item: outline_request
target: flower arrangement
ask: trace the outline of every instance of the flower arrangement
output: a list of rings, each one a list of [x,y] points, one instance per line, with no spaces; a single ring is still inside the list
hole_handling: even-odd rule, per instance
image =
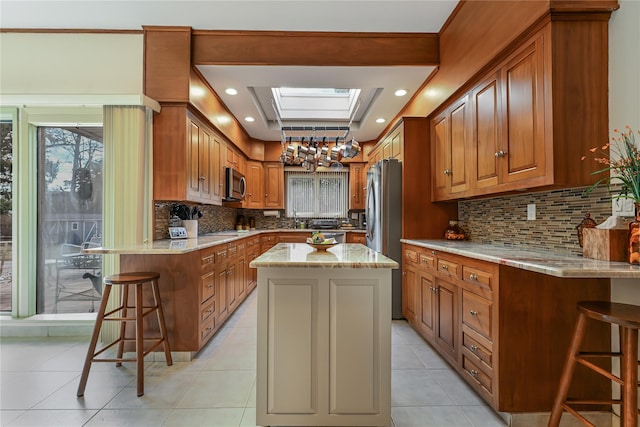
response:
[[[619,193],[613,195],[613,199],[625,198],[632,199],[636,204],[640,204],[640,153],[635,141],[635,134],[628,124],[625,131],[614,129],[616,136],[612,137],[610,142],[608,142],[603,146],[590,149],[590,152],[603,155],[594,158],[595,161],[607,166],[592,173],[594,174],[608,173],[608,175],[600,179],[584,192],[588,194],[601,184],[606,183],[608,189],[611,194],[613,184],[621,184]],[[607,151],[615,155],[614,158],[608,156]],[[582,156],[582,160],[586,160],[587,156]]]

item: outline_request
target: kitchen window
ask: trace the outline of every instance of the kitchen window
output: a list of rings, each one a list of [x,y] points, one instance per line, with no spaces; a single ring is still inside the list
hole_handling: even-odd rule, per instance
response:
[[[312,218],[347,218],[348,204],[349,177],[348,170],[308,173],[297,170],[285,170],[286,212],[287,217]]]

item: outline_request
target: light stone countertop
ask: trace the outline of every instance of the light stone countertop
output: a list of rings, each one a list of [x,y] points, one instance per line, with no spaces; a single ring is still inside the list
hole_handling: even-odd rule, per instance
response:
[[[519,247],[515,247],[485,244],[463,241],[435,240],[421,240],[401,239],[401,242],[414,245],[441,252],[454,254],[549,275],[557,277],[572,278],[640,278],[640,266],[622,262],[612,262],[592,259],[574,255],[565,255]]]
[[[256,258],[249,265],[253,268],[267,267],[308,268],[346,268],[361,269],[390,268],[395,269],[400,267],[397,262],[361,244],[339,244],[321,252],[304,243],[280,243]]]
[[[315,229],[310,228],[308,229],[270,229],[246,231],[234,231],[232,230],[201,235],[196,238],[169,240],[171,239],[157,240],[148,243],[114,248],[102,247],[88,249],[84,250],[85,253],[100,254],[182,254],[191,252],[222,244],[228,243],[245,238],[266,233],[280,233],[299,232],[311,234]],[[324,232],[330,233],[339,232],[364,233],[364,230],[321,230]]]

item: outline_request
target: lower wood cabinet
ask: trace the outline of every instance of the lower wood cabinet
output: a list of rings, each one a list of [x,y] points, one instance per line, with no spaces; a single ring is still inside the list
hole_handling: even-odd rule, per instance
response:
[[[439,352],[478,393],[496,410],[507,412],[546,412],[550,411],[558,385],[576,317],[576,302],[583,300],[610,300],[610,280],[591,278],[560,278],[438,251],[414,245],[403,244],[403,293],[403,313],[415,330]],[[578,398],[606,399],[610,391],[610,383],[604,377],[577,370],[570,394]],[[584,348],[597,352],[610,351],[610,329],[600,321],[589,325],[589,333]]]
[[[248,267],[249,262],[260,254],[260,236],[253,236],[227,244],[218,245],[200,250],[179,255],[120,255],[121,271],[154,271],[160,273],[159,286],[171,350],[178,352],[197,352],[209,341],[226,320],[256,286],[256,270]],[[157,324],[151,321],[145,324],[150,336],[157,332]],[[150,305],[153,301],[149,299],[145,304]]]
[[[361,244],[366,245],[366,237],[365,233],[361,232],[347,232],[346,235],[346,243],[357,243]]]

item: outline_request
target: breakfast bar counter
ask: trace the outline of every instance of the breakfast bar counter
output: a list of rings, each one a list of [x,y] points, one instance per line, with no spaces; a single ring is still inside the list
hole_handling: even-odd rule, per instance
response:
[[[300,243],[280,243],[251,262],[250,266],[258,269],[258,332],[256,416],[258,425],[332,426],[391,426],[391,270],[399,267],[396,262],[360,244],[340,244],[323,251],[317,251],[309,245]]]

